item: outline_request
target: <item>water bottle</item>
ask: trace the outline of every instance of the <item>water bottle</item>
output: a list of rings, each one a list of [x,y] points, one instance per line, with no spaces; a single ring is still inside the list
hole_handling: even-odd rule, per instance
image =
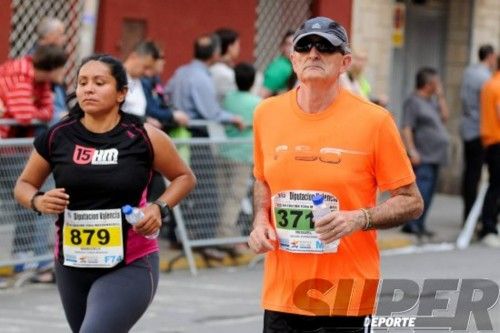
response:
[[[137,224],[138,222],[144,218],[144,214],[139,208],[133,207],[129,205],[126,205],[122,207],[122,212],[124,213],[126,221],[130,224],[133,225]],[[150,235],[144,236],[145,238],[150,239],[155,239],[157,238],[159,234],[159,230],[156,230],[158,231]]]
[[[314,220],[315,221],[317,221],[324,216],[331,212],[330,208],[328,207],[324,201],[324,196],[320,194],[319,194],[312,196],[313,207],[312,212]],[[337,252],[338,244],[339,246],[340,239],[339,239],[327,244],[325,244],[324,248],[324,252]]]

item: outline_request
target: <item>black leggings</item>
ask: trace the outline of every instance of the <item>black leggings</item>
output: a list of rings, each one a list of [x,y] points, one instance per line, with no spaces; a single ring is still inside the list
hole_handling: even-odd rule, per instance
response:
[[[68,322],[73,332],[87,333],[114,332],[112,333],[128,332],[144,313],[152,301],[158,284],[159,272],[159,256],[157,252],[138,259],[126,266],[110,271],[99,269],[82,269],[63,266],[56,259],[55,270],[57,285]]]

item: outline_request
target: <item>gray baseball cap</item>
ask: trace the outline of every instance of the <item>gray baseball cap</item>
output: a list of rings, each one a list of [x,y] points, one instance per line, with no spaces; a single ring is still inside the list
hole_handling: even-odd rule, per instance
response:
[[[316,35],[321,37],[329,41],[333,45],[337,47],[341,47],[346,53],[350,53],[351,51],[348,45],[348,39],[346,30],[340,24],[333,20],[329,18],[325,17],[316,17],[307,20],[300,26],[295,33],[293,37],[293,45],[295,46],[298,41],[304,37],[312,35]]]

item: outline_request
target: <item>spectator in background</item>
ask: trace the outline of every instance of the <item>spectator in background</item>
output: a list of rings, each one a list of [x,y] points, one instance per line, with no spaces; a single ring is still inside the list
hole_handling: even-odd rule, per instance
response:
[[[500,239],[498,235],[497,222],[497,218],[498,206],[500,198],[500,56],[497,59],[497,70],[491,79],[486,81],[481,91],[480,102],[480,132],[482,143],[485,149],[485,159],[488,166],[489,178],[489,186],[484,201],[482,211],[482,229],[480,233],[483,243],[491,247],[500,247]]]
[[[464,224],[469,214],[476,199],[484,158],[484,150],[481,142],[480,133],[480,99],[481,89],[486,81],[490,78],[492,73],[495,69],[496,63],[496,53],[491,45],[487,44],[481,46],[478,51],[479,63],[468,66],[464,73],[460,96],[462,104],[462,109],[460,129],[460,133],[463,141],[464,157],[464,162],[462,180],[462,196],[464,204],[463,217]]]
[[[184,112],[180,110],[174,110],[165,103],[164,90],[161,81],[160,75],[163,73],[165,61],[163,52],[158,48],[159,52],[159,57],[156,59],[153,67],[146,70],[141,80],[142,87],[146,98],[146,115],[147,117],[156,119],[159,123],[156,127],[165,129],[165,127],[178,125],[185,126],[189,121],[189,116]]]
[[[51,45],[64,46],[66,42],[67,38],[65,31],[65,27],[64,23],[60,20],[56,18],[50,17],[44,17],[39,23],[36,28],[36,32],[38,37],[35,47],[45,45]]]
[[[51,91],[51,83],[55,82],[59,82],[63,74],[63,68],[67,60],[67,54],[62,48],[52,45],[38,46],[33,55],[29,55],[16,59],[7,61],[0,66],[0,96],[4,109],[0,114],[3,114],[2,118],[7,119],[14,119],[25,126],[10,127],[6,126],[0,128],[0,137],[4,138],[9,137],[24,137],[34,135],[34,128],[30,123],[34,120],[39,120],[43,122],[47,122],[51,120],[53,115],[53,97]]]
[[[173,76],[166,86],[165,90],[171,101],[175,107],[185,111],[191,119],[197,119],[210,120],[233,124],[242,129],[243,125],[241,118],[233,115],[225,110],[222,109],[217,100],[215,86],[209,71],[210,66],[216,63],[220,56],[220,42],[217,35],[213,34],[211,35],[204,35],[196,39],[194,46],[194,59],[188,64],[182,66],[176,70]],[[192,136],[207,137],[207,132],[202,130],[194,130]]]
[[[147,101],[145,92],[140,79],[148,72],[154,72],[155,61],[160,58],[160,52],[154,43],[150,41],[141,41],[136,45],[132,51],[126,58],[123,64],[127,73],[128,83],[128,90],[122,110],[139,118],[145,122],[147,114],[146,116]],[[158,125],[158,122],[152,121],[154,125]]]
[[[352,62],[348,71],[340,76],[340,82],[342,87],[352,92],[353,93],[384,107],[387,105],[387,96],[374,97],[372,94],[372,89],[371,85],[365,76],[364,73],[368,60],[368,56],[366,51],[358,49],[354,49],[352,55]]]
[[[21,126],[0,126],[0,138],[28,137],[36,135],[38,130],[47,126],[43,125],[31,125],[32,121],[48,122],[53,118],[54,108],[54,100],[51,88],[52,82],[60,82],[63,75],[63,67],[67,60],[67,54],[62,48],[52,45],[43,45],[37,47],[31,55],[8,61],[0,66],[0,118],[16,120]],[[15,218],[17,222],[15,227],[13,245],[13,256],[20,258],[31,253],[38,255],[44,255],[47,238],[43,229],[44,224],[33,216],[26,217],[16,214]],[[0,174],[6,177],[0,177],[0,187],[5,189],[14,188],[15,179],[4,175],[9,175],[15,170],[16,166],[12,165],[12,154],[3,151],[0,155]],[[38,262],[37,266],[38,272],[34,278],[39,282],[53,282],[53,276],[44,262]],[[8,198],[0,196],[0,202],[8,202],[11,198],[10,194]],[[16,271],[24,270],[24,265],[16,265]]]
[[[51,17],[44,17],[38,24],[36,28],[37,40],[29,54],[33,54],[37,47],[47,45],[55,45],[65,49],[67,38],[65,31],[65,25],[61,20]],[[67,114],[68,110],[66,103],[66,88],[64,80],[64,75],[61,75],[60,78],[52,83],[52,89],[54,96],[54,113],[50,125],[54,124],[63,118]]]
[[[424,201],[424,211],[420,218],[409,222],[402,228],[403,232],[417,235],[418,237],[425,236],[432,237],[433,233],[428,230],[425,225],[425,218],[431,204],[437,181],[440,166],[447,162],[448,134],[444,124],[448,118],[449,113],[439,76],[434,68],[421,68],[416,74],[416,90],[405,102],[403,107],[402,128],[402,137],[415,172],[417,185]]]
[[[219,37],[221,44],[221,57],[217,62],[210,66],[210,72],[214,82],[218,101],[222,104],[224,98],[228,93],[237,89],[235,80],[234,65],[240,54],[240,42],[239,35],[235,30],[224,28],[222,28],[215,31],[215,34]]]
[[[273,59],[265,70],[263,87],[261,90],[260,95],[264,98],[278,94],[289,89],[294,85],[291,81],[295,78],[291,62],[290,61],[290,56],[292,49],[292,40],[294,31],[288,30],[283,37],[280,46],[280,55]]]
[[[215,86],[209,71],[209,67],[219,60],[220,52],[220,42],[217,35],[212,34],[198,37],[194,44],[194,59],[189,63],[178,68],[167,85],[165,91],[170,101],[175,107],[185,111],[191,119],[209,120],[236,125],[241,130],[244,126],[242,119],[222,109],[217,100]],[[201,145],[192,150],[191,157],[191,166],[199,180],[197,188],[185,203],[195,208],[187,209],[186,220],[197,222],[190,227],[191,237],[195,239],[201,237],[205,239],[214,237],[217,232],[216,228],[219,220],[219,216],[218,179],[219,175],[213,153],[208,145]],[[205,258],[222,259],[225,254],[213,248],[206,248],[201,251]],[[208,131],[202,127],[189,128],[193,137],[208,137]],[[204,207],[203,211],[197,209],[196,207]]]
[[[227,159],[224,178],[229,187],[229,191],[226,191],[227,196],[224,200],[224,205],[221,220],[221,234],[224,236],[241,236],[241,233],[236,234],[237,229],[235,225],[240,211],[241,202],[244,198],[248,189],[248,181],[251,175],[251,167],[253,159],[253,149],[251,145],[236,144],[224,146],[220,154]],[[261,102],[261,97],[251,94],[250,91],[255,79],[256,72],[253,66],[247,63],[240,63],[234,68],[237,91],[229,92],[224,99],[223,107],[230,112],[241,117],[246,129],[240,130],[232,126],[226,127],[226,134],[228,138],[253,139],[253,116],[256,106]]]
[[[149,124],[167,132],[169,128],[180,126],[185,126],[189,121],[187,114],[180,110],[174,110],[165,103],[164,96],[164,92],[160,77],[163,72],[165,63],[163,52],[158,47],[159,53],[159,58],[155,60],[155,65],[145,71],[145,75],[141,79],[142,86],[146,99],[146,114]],[[166,185],[163,177],[159,172],[154,171],[153,176],[148,186],[147,201],[151,202],[155,201],[166,189]],[[173,223],[169,223],[167,227],[172,227]],[[172,219],[171,213],[167,218]],[[171,239],[174,234],[170,231]]]

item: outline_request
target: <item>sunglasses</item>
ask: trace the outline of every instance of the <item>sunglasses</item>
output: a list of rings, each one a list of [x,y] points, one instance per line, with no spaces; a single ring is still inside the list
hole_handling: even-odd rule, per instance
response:
[[[343,53],[343,48],[335,46],[326,40],[322,39],[318,40],[313,40],[305,38],[296,43],[294,47],[294,51],[301,53],[309,53],[313,46],[318,52],[323,53],[332,54],[336,52]]]

